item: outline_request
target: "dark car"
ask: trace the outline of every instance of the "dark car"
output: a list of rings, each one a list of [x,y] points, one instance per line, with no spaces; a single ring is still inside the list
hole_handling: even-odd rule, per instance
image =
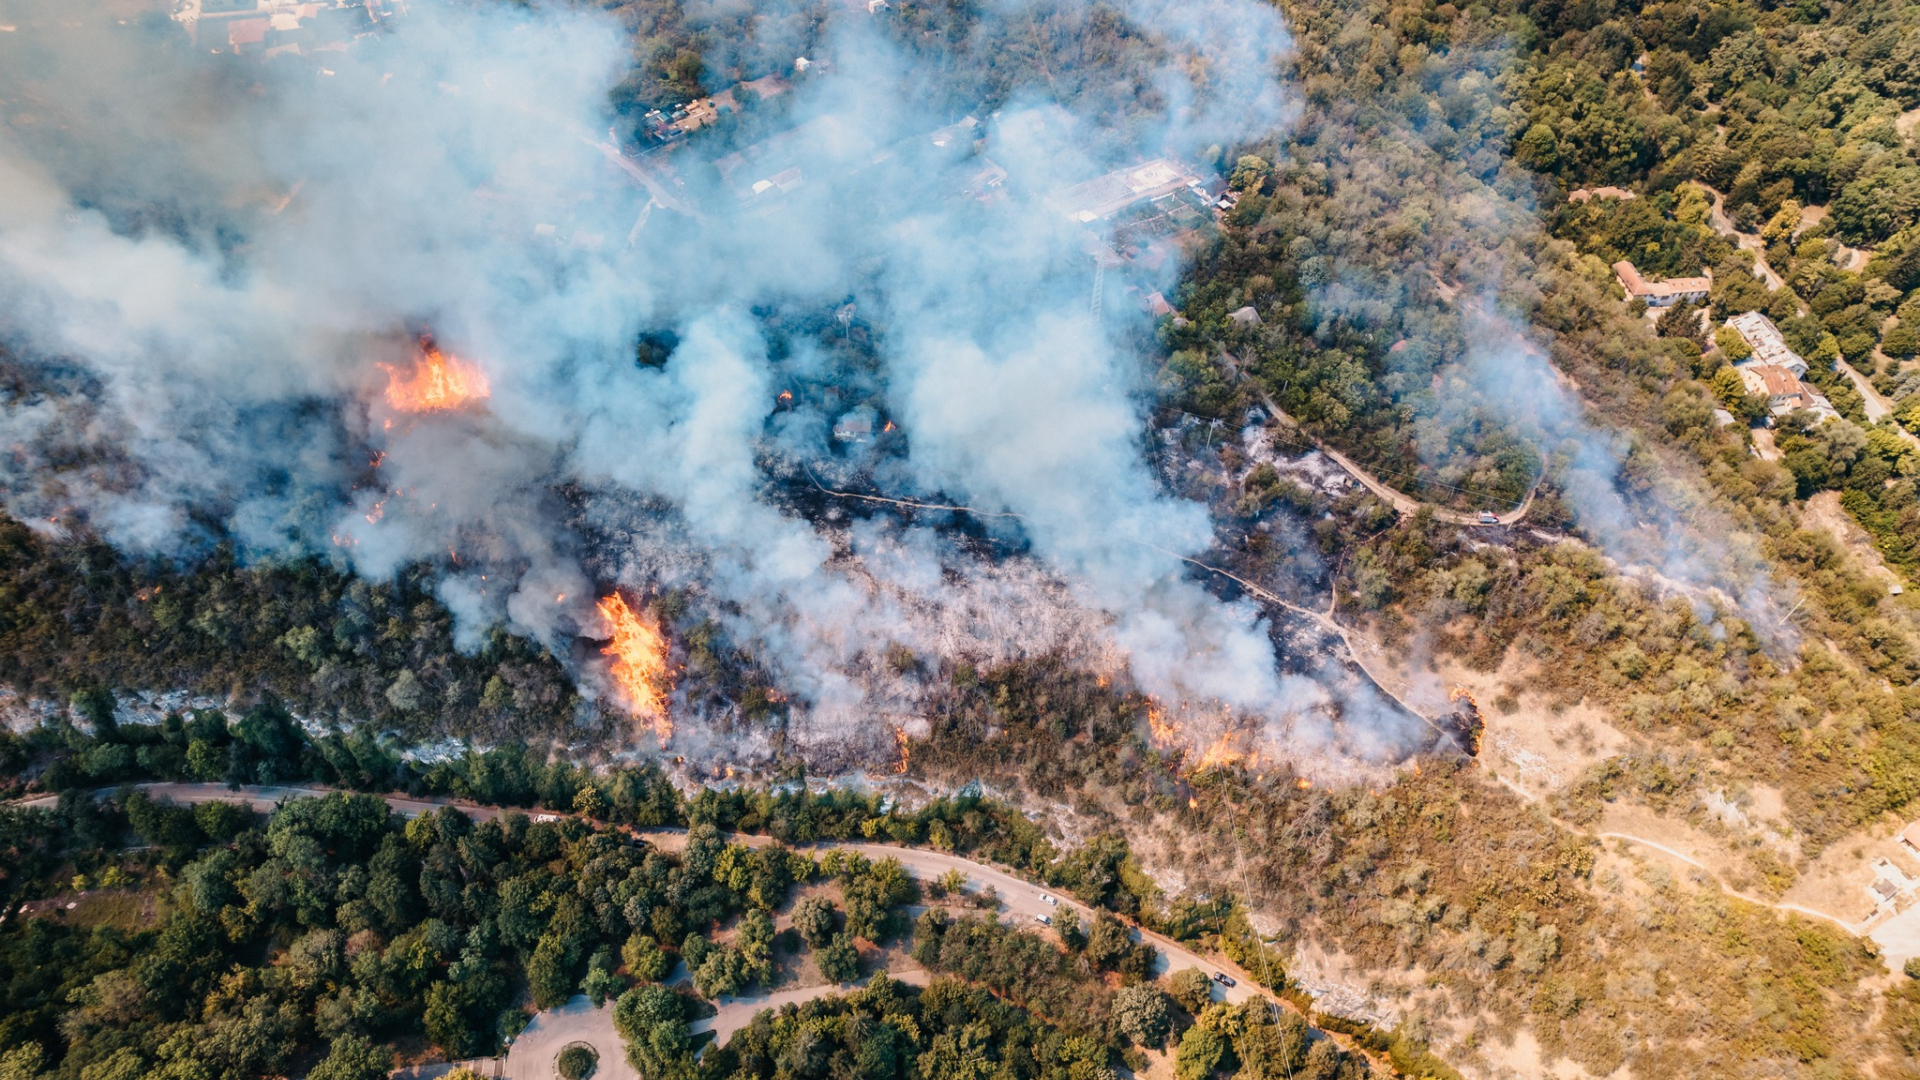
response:
[[[1222,972],[1216,972],[1212,977],[1214,981],[1219,983],[1226,987],[1232,987],[1236,985],[1236,981],[1232,978]]]

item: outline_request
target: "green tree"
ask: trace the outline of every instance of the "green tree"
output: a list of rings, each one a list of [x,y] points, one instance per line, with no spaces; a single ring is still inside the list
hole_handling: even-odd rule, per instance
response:
[[[734,947],[740,956],[742,984],[763,984],[771,980],[774,930],[771,918],[766,911],[757,908],[747,912],[742,918]]]
[[[1189,967],[1175,972],[1170,976],[1171,997],[1191,1015],[1197,1016],[1211,1003],[1212,981],[1202,969]]]
[[[1737,364],[1752,356],[1753,351],[1744,338],[1734,327],[1723,325],[1715,330],[1713,337],[1716,345],[1729,364]]]
[[[836,925],[836,913],[832,902],[823,896],[812,895],[801,898],[792,909],[792,920],[795,928],[810,947],[819,948],[832,939]]]
[[[823,977],[833,983],[846,983],[859,977],[859,954],[850,934],[843,932],[833,936],[824,946],[817,950],[815,958]]]
[[[27,1042],[0,1054],[0,1080],[38,1080],[44,1061],[44,1052],[38,1042]]]
[[[570,998],[576,986],[566,942],[557,934],[550,932],[540,938],[531,956],[526,963],[526,975],[536,1008],[544,1010],[557,1008]]]
[[[597,819],[603,817],[608,807],[607,799],[594,784],[585,784],[575,793],[572,803],[574,811],[588,818]]]
[[[1071,952],[1077,952],[1085,948],[1087,941],[1078,913],[1073,907],[1061,906],[1053,917],[1055,930],[1063,946]]]
[[[668,989],[655,985],[640,985],[624,993],[615,1004],[613,1019],[616,1029],[626,1043],[630,1062],[649,1080],[659,1080],[679,1074],[688,1062],[690,1038],[681,999]]]
[[[308,1074],[308,1080],[385,1080],[393,1065],[393,1054],[391,1049],[358,1035],[343,1035],[332,1041],[327,1057]]]
[[[668,974],[671,968],[671,959],[652,936],[637,932],[628,938],[622,948],[621,957],[631,977],[642,982],[658,982]]]
[[[1229,1047],[1227,1038],[1203,1022],[1188,1028],[1178,1045],[1175,1062],[1177,1080],[1204,1080],[1221,1067],[1226,1058]]]
[[[555,1061],[555,1067],[560,1076],[566,1080],[586,1080],[595,1074],[598,1064],[598,1055],[591,1046],[583,1044],[573,1044],[562,1049]]]
[[[1163,1045],[1170,1030],[1172,1021],[1171,998],[1157,987],[1147,982],[1123,988],[1114,1000],[1112,1011],[1113,1020],[1118,1029],[1129,1038],[1140,1045],[1157,1049]]]

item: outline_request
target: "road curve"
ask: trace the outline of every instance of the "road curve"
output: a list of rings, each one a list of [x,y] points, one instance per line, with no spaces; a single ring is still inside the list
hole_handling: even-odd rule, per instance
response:
[[[1424,508],[1429,509],[1436,520],[1458,525],[1486,527],[1489,523],[1480,521],[1479,512],[1457,511],[1419,500],[1385,484],[1372,473],[1307,430],[1282,409],[1264,386],[1256,382],[1254,386],[1270,414],[1288,425],[1375,495],[1403,516],[1412,516]],[[1510,526],[1525,518],[1533,503],[1547,466],[1543,453],[1541,469],[1529,487],[1521,504],[1513,509],[1496,515],[1498,525]],[[1237,379],[1246,379],[1237,357],[1229,352],[1222,354]]]
[[[715,1035],[714,1045],[723,1046],[734,1033],[749,1025],[761,1011],[776,1010],[790,1004],[798,1004],[832,994],[846,993],[867,983],[870,979],[862,979],[853,983],[837,984],[829,983],[724,999],[718,1004],[715,1016],[693,1021],[689,1026],[690,1033],[697,1034],[712,1031]],[[930,974],[923,969],[915,967],[885,973],[894,981],[924,988],[930,981]]]
[[[967,890],[976,893],[991,885],[1014,920],[1037,926],[1037,915],[1051,916],[1063,907],[1074,909],[1088,926],[1094,913],[1089,905],[1058,895],[998,867],[931,850],[870,843],[824,842],[795,848],[819,853],[836,849],[853,851],[873,860],[896,858],[911,877],[928,881],[955,869],[967,878]],[[1134,927],[1132,936],[1156,949],[1155,975],[1191,967],[1232,976],[1236,985],[1211,984],[1213,1000],[1236,1004],[1257,998],[1310,1020],[1299,1008],[1258,986],[1254,974],[1223,958],[1205,957],[1169,937]],[[155,799],[191,805],[214,801],[238,802],[263,813],[292,798],[322,797],[343,789],[320,786],[229,785],[217,783],[154,782],[131,785]],[[708,1025],[724,1037],[746,1025],[758,1010],[786,1003],[786,992],[797,1002],[840,990],[839,986],[825,985],[772,994],[763,1005],[750,998],[737,999]],[[537,1033],[543,1020],[556,1039],[561,1031],[597,1032],[596,1038],[605,1038],[601,1028],[611,1026],[611,1009],[592,1010],[581,996],[561,1010],[541,1014],[529,1031]],[[478,820],[495,819],[507,810],[460,801],[389,794],[380,797],[395,811],[411,818],[451,806]],[[505,1059],[505,1073],[485,1073],[517,1078],[538,1076],[526,1059],[545,1054],[547,1037],[523,1048],[525,1034]],[[685,830],[674,828],[631,829],[636,836],[670,850],[684,843]],[[1385,1064],[1345,1035],[1327,1032],[1343,1049],[1366,1057],[1378,1069]],[[774,846],[776,839],[758,834],[728,834],[728,840],[752,847]],[[42,796],[10,804],[26,808],[51,808],[58,803],[58,796]],[[525,812],[536,818],[574,816],[536,810]],[[113,787],[96,790],[97,797],[120,789]],[[905,971],[895,977],[913,981]]]

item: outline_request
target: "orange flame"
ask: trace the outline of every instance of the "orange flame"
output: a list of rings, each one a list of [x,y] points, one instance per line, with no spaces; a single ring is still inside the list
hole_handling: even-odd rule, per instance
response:
[[[1304,778],[1300,778],[1295,781],[1295,785],[1298,790],[1304,791],[1311,790],[1314,784],[1309,780]]]
[[[1197,809],[1198,805],[1196,798],[1190,797],[1187,804],[1190,809]]]
[[[384,399],[394,409],[409,413],[418,413],[451,410],[490,396],[490,385],[485,375],[477,366],[427,344],[410,371],[404,373],[389,365],[380,365],[390,377]]]
[[[1175,742],[1181,730],[1181,724],[1168,720],[1164,709],[1156,702],[1149,699],[1147,706],[1147,718],[1152,740],[1163,747]]]
[[[910,760],[910,749],[908,736],[902,727],[894,727],[894,734],[900,754],[900,758],[895,768],[896,774],[904,774],[908,772]]]
[[[673,726],[667,712],[666,697],[670,685],[666,639],[651,617],[633,610],[617,592],[598,601],[598,609],[612,629],[612,640],[602,653],[613,658],[610,673],[636,716],[646,721],[664,749],[673,735]]]
[[[1196,766],[1197,770],[1241,764],[1250,764],[1257,759],[1257,755],[1240,751],[1232,746],[1232,734],[1222,737],[1209,746]]]

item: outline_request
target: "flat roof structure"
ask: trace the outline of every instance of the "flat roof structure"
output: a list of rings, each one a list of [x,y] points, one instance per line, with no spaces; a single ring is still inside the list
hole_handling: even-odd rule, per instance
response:
[[[1200,177],[1179,163],[1167,158],[1158,158],[1130,168],[1115,171],[1057,192],[1049,201],[1074,220],[1087,223],[1106,218],[1134,204],[1179,190],[1200,181]]]

